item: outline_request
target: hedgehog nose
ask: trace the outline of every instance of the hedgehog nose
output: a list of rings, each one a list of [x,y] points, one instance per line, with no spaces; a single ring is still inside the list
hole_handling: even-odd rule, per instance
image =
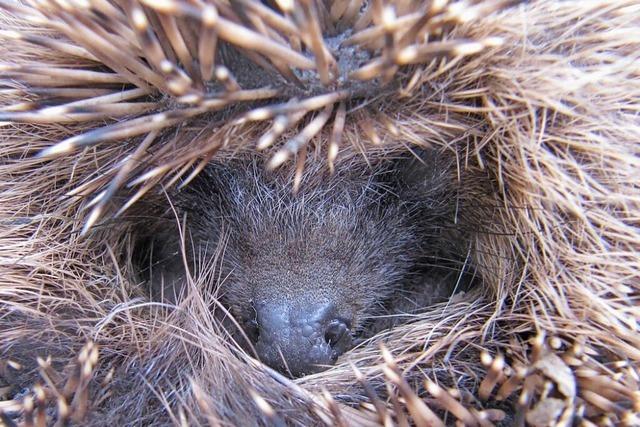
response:
[[[268,365],[282,372],[297,377],[321,371],[334,364],[337,358],[352,347],[352,339],[349,323],[336,315],[333,304],[324,303],[292,308],[284,304],[277,305],[267,304],[256,307],[259,333],[255,348],[261,360]]]

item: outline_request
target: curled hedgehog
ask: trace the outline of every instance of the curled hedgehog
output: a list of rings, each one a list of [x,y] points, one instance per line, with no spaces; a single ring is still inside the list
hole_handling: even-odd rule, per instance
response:
[[[638,255],[640,249],[638,175],[640,81],[638,1],[353,1],[102,1],[1,1],[0,119],[4,159],[0,166],[0,295],[0,422],[9,425],[335,425],[562,425],[639,424]]]

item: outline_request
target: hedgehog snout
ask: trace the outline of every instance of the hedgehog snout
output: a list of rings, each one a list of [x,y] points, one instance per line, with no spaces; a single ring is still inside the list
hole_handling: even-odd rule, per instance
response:
[[[257,317],[257,325],[259,333],[255,347],[259,358],[265,363],[273,368],[297,377],[321,371],[334,364],[337,358],[352,347],[352,337],[350,327],[350,322],[338,317],[333,304],[329,303],[310,303],[303,307],[292,307],[288,304],[261,304],[256,307]]]

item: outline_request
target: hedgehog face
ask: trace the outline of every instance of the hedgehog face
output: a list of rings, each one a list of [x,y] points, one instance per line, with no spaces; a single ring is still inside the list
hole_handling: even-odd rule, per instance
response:
[[[265,171],[264,165],[254,159],[250,161],[234,161],[211,165],[183,192],[176,197],[178,208],[186,215],[189,235],[200,258],[211,258],[212,249],[223,247],[221,283],[218,290],[222,301],[243,328],[258,356],[264,363],[295,377],[323,370],[352,346],[365,324],[399,288],[424,260],[422,250],[425,231],[420,224],[423,219],[432,217],[437,205],[425,202],[439,186],[433,170],[421,162],[419,168],[405,167],[412,175],[398,177],[390,160],[370,167],[354,166],[341,168],[348,171],[332,176],[320,167],[306,170],[300,192],[293,194],[290,174]],[[165,263],[165,276],[171,284],[171,268]]]
[[[377,305],[386,299],[406,273],[408,266],[403,257],[402,248],[406,248],[412,236],[398,224],[391,225],[375,215],[355,222],[348,212],[333,212],[329,209],[314,213],[313,219],[301,212],[302,218],[275,218],[260,235],[238,223],[240,243],[228,249],[235,252],[235,268],[229,279],[223,286],[223,298],[253,337],[256,350],[262,361],[273,367],[296,376],[312,373],[334,363],[336,358],[352,346],[352,340],[362,325],[365,315],[374,311]],[[290,222],[300,221],[308,230]],[[286,231],[278,225],[294,228]],[[272,236],[264,241],[263,236]],[[364,206],[359,209],[373,209]]]
[[[254,162],[210,167],[190,191],[204,201],[197,210],[191,209],[192,227],[196,226],[195,240],[207,245],[225,229],[224,267],[228,277],[221,286],[222,299],[252,339],[256,352],[262,361],[273,367],[296,376],[312,373],[334,363],[336,358],[352,346],[352,339],[362,325],[365,314],[371,312],[390,294],[409,268],[405,255],[413,237],[396,195],[382,185],[383,168],[372,175],[360,171],[344,176],[308,175],[300,193],[292,194],[289,177],[265,172],[261,165]],[[322,171],[309,171],[318,175]]]

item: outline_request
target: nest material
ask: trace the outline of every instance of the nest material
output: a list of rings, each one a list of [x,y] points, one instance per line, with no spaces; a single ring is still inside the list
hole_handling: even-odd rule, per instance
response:
[[[0,311],[0,413],[5,424],[41,425],[70,420],[79,424],[283,424],[380,424],[413,422],[418,425],[511,423],[536,425],[571,424],[637,424],[640,408],[638,314],[639,190],[640,4],[636,1],[536,1],[499,11],[511,2],[302,2],[295,6],[280,0],[270,7],[254,1],[200,3],[169,0],[132,2],[2,2],[0,39],[3,161],[0,167]],[[413,146],[441,146],[457,153],[460,168],[484,169],[499,191],[485,196],[486,206],[500,206],[478,214],[495,228],[479,237],[473,252],[486,286],[428,310],[408,324],[382,333],[341,359],[335,368],[291,382],[231,346],[208,312],[214,296],[197,295],[175,310],[145,300],[121,254],[126,245],[127,225],[116,216],[160,185],[186,184],[212,157],[272,148],[271,168],[296,158],[296,170],[303,170],[308,148],[324,150],[331,166],[341,157]],[[346,51],[357,63],[334,53]],[[259,76],[272,75],[265,86]]]

